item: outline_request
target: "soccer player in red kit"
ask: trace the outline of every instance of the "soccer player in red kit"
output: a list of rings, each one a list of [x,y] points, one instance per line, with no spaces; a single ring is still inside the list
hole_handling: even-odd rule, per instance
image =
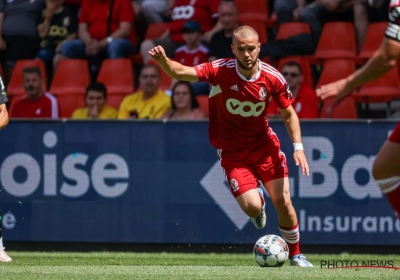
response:
[[[308,165],[303,150],[299,120],[291,105],[292,95],[286,82],[277,70],[267,64],[261,62],[258,58],[260,45],[257,32],[249,26],[241,26],[233,33],[232,51],[237,59],[222,59],[201,64],[194,67],[188,67],[173,61],[166,56],[163,48],[159,45],[148,52],[160,65],[167,74],[173,78],[179,80],[208,82],[212,84],[212,89],[209,96],[209,136],[211,144],[218,149],[218,154],[232,193],[241,208],[251,219],[256,228],[260,229],[264,228],[266,223],[265,202],[262,190],[258,186],[258,179],[262,181],[271,198],[278,215],[278,221],[280,230],[289,247],[289,256],[291,260],[291,265],[296,266],[308,267],[312,266],[300,252],[298,223],[296,213],[291,201],[289,188],[288,171],[285,155],[280,149],[280,143],[276,135],[270,127],[266,118],[266,109],[272,98],[281,110],[289,134],[294,144],[294,158],[296,165],[300,165],[303,174],[309,176]]]
[[[389,8],[389,23],[385,33],[385,36],[379,48],[364,66],[346,78],[324,86],[317,90],[317,95],[323,99],[333,96],[343,97],[353,92],[357,87],[374,80],[385,74],[395,66],[397,61],[400,57],[400,0],[391,0]],[[400,124],[399,122],[386,142],[382,146],[375,159],[372,170],[373,177],[394,210],[400,220]]]

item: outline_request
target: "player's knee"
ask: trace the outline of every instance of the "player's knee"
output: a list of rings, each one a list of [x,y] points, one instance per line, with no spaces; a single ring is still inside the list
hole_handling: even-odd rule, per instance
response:
[[[252,218],[255,218],[259,216],[262,210],[262,206],[261,203],[248,203],[242,206],[242,207],[244,211],[246,214],[247,215]]]
[[[278,212],[287,211],[292,207],[292,203],[290,197],[288,197],[284,195],[276,197],[272,201],[273,203],[275,208]]]

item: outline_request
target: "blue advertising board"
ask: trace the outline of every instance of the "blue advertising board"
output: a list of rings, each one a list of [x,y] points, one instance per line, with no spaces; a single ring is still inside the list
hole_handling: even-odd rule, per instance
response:
[[[6,239],[12,241],[43,241],[189,243],[210,244],[225,243],[252,244],[263,234],[279,234],[276,213],[270,201],[267,201],[267,227],[263,230],[255,229],[250,220],[240,209],[230,193],[216,155],[216,150],[210,146],[207,135],[208,122],[108,121],[12,121],[0,134],[0,207],[3,213],[2,223]],[[302,122],[303,141],[311,172],[310,177],[302,176],[292,160],[293,148],[283,122],[271,122],[272,127],[280,139],[288,161],[292,200],[298,215],[302,244],[399,244],[400,223],[371,177],[371,169],[374,158],[396,122]]]

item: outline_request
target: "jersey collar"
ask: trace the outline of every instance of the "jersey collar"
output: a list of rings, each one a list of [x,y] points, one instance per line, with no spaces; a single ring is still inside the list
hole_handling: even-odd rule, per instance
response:
[[[238,69],[238,66],[237,59],[235,59],[235,65],[236,71],[240,78],[244,80],[245,81],[249,82],[253,82],[257,80],[260,76],[261,72],[261,62],[258,58],[258,70],[257,75],[250,79],[248,79],[241,74]]]

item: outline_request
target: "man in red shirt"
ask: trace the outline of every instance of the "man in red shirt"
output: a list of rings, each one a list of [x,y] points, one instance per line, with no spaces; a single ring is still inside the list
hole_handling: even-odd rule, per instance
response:
[[[255,227],[259,229],[264,228],[266,223],[265,202],[262,189],[258,187],[258,180],[262,181],[278,214],[278,222],[281,233],[289,247],[289,256],[291,265],[295,266],[308,267],[312,266],[300,252],[298,220],[290,196],[287,164],[285,155],[280,149],[280,143],[276,135],[269,125],[265,116],[267,108],[272,99],[276,103],[284,117],[285,124],[294,146],[294,158],[296,165],[300,165],[302,174],[309,176],[309,170],[301,141],[301,134],[299,121],[296,113],[291,104],[293,98],[288,84],[277,70],[258,59],[261,45],[256,31],[248,26],[240,26],[233,34],[232,50],[235,55],[236,59],[222,59],[201,64],[195,67],[188,67],[169,59],[160,45],[150,50],[150,55],[156,60],[167,74],[176,80],[197,81],[207,81],[213,86],[209,96],[209,136],[211,144],[218,149],[218,155],[225,173],[232,194],[244,212],[250,217]]]
[[[23,86],[26,92],[26,96],[23,97],[15,102],[11,103],[10,118],[58,118],[59,110],[57,100],[54,96],[49,93],[44,93],[42,87],[41,73],[39,67],[26,67],[23,71]]]
[[[100,54],[106,54],[108,58],[123,58],[128,56],[134,52],[135,48],[133,42],[137,42],[132,25],[134,18],[133,8],[129,0],[83,0],[80,14],[78,35],[80,39],[70,40],[65,42],[60,46],[59,55],[56,60],[67,58],[85,58],[88,56],[94,56]],[[110,27],[108,24],[109,19],[110,1],[113,3]]]
[[[159,38],[150,40],[143,41],[141,45],[141,52],[145,65],[151,58],[149,51],[157,45],[161,45],[165,50],[168,57],[173,57],[176,49],[185,43],[181,31],[186,21],[195,21],[200,22],[204,33],[203,38],[206,42],[210,42],[212,35],[222,29],[222,25],[218,21],[218,7],[221,0],[176,0],[171,16],[172,20],[169,31],[168,31]]]
[[[319,101],[315,91],[311,88],[303,84],[303,79],[301,66],[297,62],[293,61],[289,61],[282,66],[281,72],[283,76],[286,80],[289,85],[294,98],[292,105],[300,119],[313,119],[318,118],[318,111]],[[280,116],[278,109],[273,101],[268,108],[267,113],[269,117]]]

